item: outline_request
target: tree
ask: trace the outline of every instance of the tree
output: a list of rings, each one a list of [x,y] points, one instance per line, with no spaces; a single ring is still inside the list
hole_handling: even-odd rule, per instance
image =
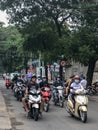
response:
[[[84,64],[88,66],[87,78],[88,84],[89,85],[91,85],[92,81],[93,74],[95,66],[95,64],[98,59],[98,20],[97,16],[98,12],[98,5],[93,3],[94,4],[88,3],[87,5],[83,5],[83,6],[81,10],[81,24],[80,28],[78,25],[78,30],[76,30],[74,34],[74,38],[72,38],[72,45],[70,49],[71,50],[71,54],[76,61],[79,61]]]
[[[87,75],[88,83],[91,84],[93,72],[96,60],[98,59],[97,56],[97,52],[98,48],[97,44],[98,40],[98,22],[97,15],[98,11],[97,2],[94,0],[41,0],[23,0],[19,1],[15,0],[5,0],[7,1],[1,0],[0,3],[2,9],[6,9],[6,10],[11,17],[11,22],[17,25],[22,29],[26,28],[24,32],[25,36],[24,48],[26,48],[32,52],[33,51],[40,50],[44,52],[44,54],[50,54],[47,56],[57,59],[58,56],[64,53],[64,54],[68,56],[68,58],[72,58],[84,64],[88,65],[88,71]],[[69,27],[66,32],[64,29],[65,25],[68,25],[69,23],[70,29]],[[67,21],[71,21],[71,25],[69,22]],[[51,22],[53,26],[50,25]],[[69,32],[68,30],[69,28],[70,30]],[[51,52],[49,51],[52,50]]]
[[[1,0],[0,5],[1,5],[1,9],[6,9],[7,12],[11,17],[10,21],[18,25],[23,26],[24,26],[30,22],[34,21],[35,19],[39,21],[39,19],[46,19],[54,22],[57,29],[57,31],[60,37],[62,36],[62,28],[64,23],[67,22],[68,18],[70,18],[72,15],[74,11],[75,5],[78,4],[79,4],[79,0],[46,0],[25,0],[19,1],[13,0],[15,1],[9,0],[11,1],[7,0],[5,1]]]
[[[16,67],[20,65],[18,64],[22,64],[22,60],[20,56],[23,51],[22,50],[22,45],[23,39],[21,35],[16,28],[17,27],[11,26],[7,26],[9,27],[1,27],[0,30],[0,35],[1,33],[0,38],[0,45],[2,45],[1,50],[0,48],[0,52],[2,55],[2,63],[6,71],[12,72],[10,71],[16,71],[14,70],[18,68]]]

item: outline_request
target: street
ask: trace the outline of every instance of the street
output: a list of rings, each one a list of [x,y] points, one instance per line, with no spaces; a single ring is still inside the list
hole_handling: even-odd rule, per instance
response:
[[[88,108],[88,119],[86,123],[82,123],[80,120],[70,116],[66,111],[65,108],[61,108],[58,106],[54,106],[54,105],[51,101],[50,108],[49,112],[43,112],[43,117],[38,120],[37,122],[32,119],[28,119],[26,116],[26,114],[23,109],[22,107],[22,103],[16,100],[16,99],[13,95],[13,93],[11,89],[6,89],[6,87],[4,85],[4,81],[2,80],[0,80],[0,89],[4,97],[6,105],[7,105],[7,111],[8,111],[12,126],[12,130],[46,130],[46,129],[49,130],[98,130],[98,103],[94,101],[89,101]],[[1,105],[0,107],[2,107]],[[1,128],[0,130],[2,130]]]

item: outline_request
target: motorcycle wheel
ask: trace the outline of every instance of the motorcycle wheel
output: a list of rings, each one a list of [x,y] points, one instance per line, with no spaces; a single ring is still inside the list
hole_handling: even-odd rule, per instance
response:
[[[49,103],[45,103],[44,107],[44,111],[47,112],[49,111]]]
[[[86,123],[87,119],[87,112],[81,111],[80,112],[80,117],[82,122],[85,123]]]
[[[59,103],[61,108],[65,107],[64,106],[64,102],[63,101],[59,101],[61,102]]]
[[[22,95],[20,93],[19,98],[20,103],[22,100]]]
[[[9,85],[6,85],[6,88],[9,89]]]
[[[39,111],[37,108],[35,108],[34,113],[34,120],[37,121],[38,121]]]
[[[70,115],[71,117],[75,117],[74,116],[69,109],[67,105],[66,106],[66,110]]]
[[[60,107],[64,108],[62,107],[64,107],[64,102],[62,98],[63,97],[60,97],[59,102]]]
[[[56,107],[57,105],[57,101],[55,99],[54,104]]]

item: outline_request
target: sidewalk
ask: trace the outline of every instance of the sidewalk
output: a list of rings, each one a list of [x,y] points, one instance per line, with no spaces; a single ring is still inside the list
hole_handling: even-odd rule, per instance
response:
[[[11,123],[7,110],[5,102],[2,94],[0,90],[0,130],[12,130]]]
[[[93,101],[98,102],[98,93],[97,95],[89,96],[89,100]]]

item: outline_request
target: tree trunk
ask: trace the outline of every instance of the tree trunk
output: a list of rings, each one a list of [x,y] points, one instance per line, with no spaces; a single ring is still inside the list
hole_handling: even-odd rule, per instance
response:
[[[92,84],[93,74],[96,62],[96,60],[92,58],[92,59],[89,60],[89,62],[87,74],[87,81],[88,85],[91,85]]]
[[[26,71],[26,75],[28,71],[28,67],[27,63],[28,61],[27,57],[24,57],[24,67]]]
[[[63,36],[62,35],[61,27],[62,27],[57,20],[56,18],[55,22],[57,30],[59,37]]]
[[[60,65],[59,70],[60,78],[61,82],[63,79],[63,67]]]
[[[45,69],[45,75],[48,82],[48,68],[46,64]]]

